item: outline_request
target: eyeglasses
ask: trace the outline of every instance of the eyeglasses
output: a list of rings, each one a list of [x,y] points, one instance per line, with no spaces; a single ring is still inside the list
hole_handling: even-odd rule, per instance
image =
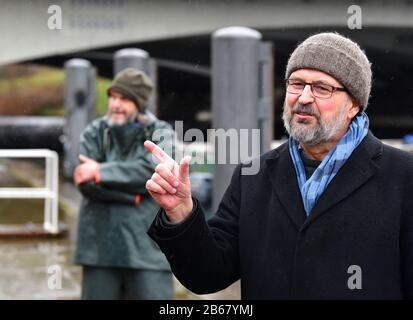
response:
[[[311,91],[313,96],[322,99],[326,99],[330,98],[335,91],[342,91],[347,92],[347,89],[342,87],[336,87],[322,83],[308,83],[300,80],[294,79],[286,79],[286,84],[287,92],[293,94],[301,94],[303,91],[306,85],[310,85]]]

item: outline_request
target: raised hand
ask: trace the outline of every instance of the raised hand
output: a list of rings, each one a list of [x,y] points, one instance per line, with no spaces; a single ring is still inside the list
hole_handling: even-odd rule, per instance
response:
[[[147,140],[144,144],[145,148],[155,157],[161,162],[156,166],[155,171],[151,178],[146,183],[146,188],[155,201],[162,207],[163,207],[170,221],[176,223],[182,221],[185,217],[189,215],[192,210],[193,206],[191,195],[191,189],[189,177],[189,163],[191,159],[189,156],[184,157],[179,164],[166,153],[158,146],[152,142]]]

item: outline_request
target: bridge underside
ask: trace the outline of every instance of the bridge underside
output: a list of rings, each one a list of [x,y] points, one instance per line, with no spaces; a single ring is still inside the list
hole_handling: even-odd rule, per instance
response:
[[[280,138],[284,133],[280,117],[284,94],[283,82],[285,66],[289,55],[299,41],[303,40],[307,35],[324,30],[335,30],[348,36],[360,43],[365,50],[372,63],[374,78],[368,113],[371,119],[371,126],[375,134],[383,138],[397,138],[413,131],[413,121],[411,99],[412,86],[410,76],[413,70],[413,30],[409,28],[370,27],[362,30],[353,31],[331,25],[330,27],[316,28],[261,29],[264,40],[273,42],[275,62],[274,66],[275,84],[275,111],[274,138]],[[56,56],[29,61],[33,62],[61,67],[66,60],[75,57],[81,57],[90,60],[97,68],[100,75],[108,77],[112,77],[112,55],[116,50],[126,47],[136,47],[146,50],[158,61],[159,97],[159,111],[162,118],[171,121],[178,119],[184,120],[186,127],[197,127],[203,129],[210,127],[209,115],[210,105],[210,78],[206,72],[196,72],[203,67],[210,68],[210,33],[206,35],[136,43]],[[168,64],[164,61],[173,62]]]

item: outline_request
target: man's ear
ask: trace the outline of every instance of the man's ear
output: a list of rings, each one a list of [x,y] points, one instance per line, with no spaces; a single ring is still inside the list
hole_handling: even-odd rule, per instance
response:
[[[350,108],[348,112],[348,116],[351,120],[352,119],[361,111],[361,108],[359,104],[353,96],[350,96],[350,102],[349,100],[350,106]]]

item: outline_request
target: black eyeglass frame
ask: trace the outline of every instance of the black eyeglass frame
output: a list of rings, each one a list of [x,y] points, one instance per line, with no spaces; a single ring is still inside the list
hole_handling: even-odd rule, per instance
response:
[[[322,99],[330,99],[333,94],[336,91],[348,92],[348,90],[344,87],[337,87],[327,84],[319,82],[311,83],[305,82],[299,79],[285,79],[287,93],[288,92],[291,94],[299,95],[300,93],[301,95],[304,90],[306,85],[310,85],[310,89],[313,96]],[[326,86],[331,88],[330,95],[325,97],[321,97],[314,94],[313,89],[313,85],[318,85],[316,84]],[[290,85],[289,81],[292,81],[299,82],[304,85],[303,89],[301,92],[297,93],[288,91],[288,86]]]

